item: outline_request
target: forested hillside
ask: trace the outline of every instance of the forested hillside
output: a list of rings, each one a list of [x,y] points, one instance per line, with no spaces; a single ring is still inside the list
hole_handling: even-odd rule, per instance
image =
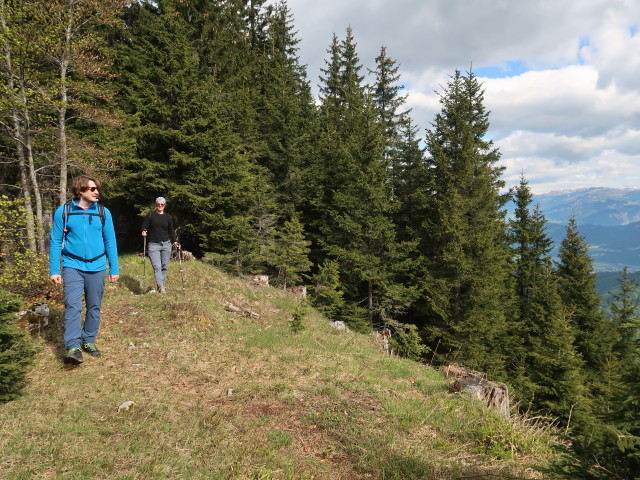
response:
[[[267,274],[278,287],[308,285],[313,306],[334,320],[342,320],[357,332],[388,328],[401,355],[438,364],[458,362],[508,384],[520,409],[548,416],[567,432],[571,449],[567,475],[572,478],[632,478],[640,468],[639,392],[640,352],[634,281],[623,273],[608,315],[602,310],[588,246],[574,217],[569,219],[555,261],[543,211],[536,209],[524,174],[519,186],[508,192],[502,179],[501,154],[490,139],[490,116],[484,105],[484,88],[472,71],[453,71],[440,92],[440,110],[428,127],[416,125],[407,109],[397,63],[383,45],[375,59],[360,59],[352,30],[329,38],[317,99],[296,53],[300,35],[285,2],[272,5],[263,0],[49,0],[1,1],[2,147],[0,287],[28,296],[38,296],[38,285],[46,284],[47,239],[52,210],[69,198],[68,179],[83,172],[95,175],[104,183],[103,201],[114,213],[120,251],[140,250],[140,218],[161,195],[179,227],[180,242],[196,256],[231,273]],[[508,200],[516,202],[515,216],[506,218]]]

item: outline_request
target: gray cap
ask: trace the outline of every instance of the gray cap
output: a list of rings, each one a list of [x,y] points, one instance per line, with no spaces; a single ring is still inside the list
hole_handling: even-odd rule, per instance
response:
[[[156,198],[155,202],[157,203],[161,203],[166,204],[166,201],[164,197],[160,197]]]

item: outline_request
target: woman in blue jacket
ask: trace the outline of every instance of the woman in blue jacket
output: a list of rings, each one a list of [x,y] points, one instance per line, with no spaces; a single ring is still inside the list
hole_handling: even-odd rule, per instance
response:
[[[100,324],[100,310],[104,287],[105,270],[109,261],[109,282],[117,282],[119,275],[116,240],[111,213],[98,202],[101,187],[99,182],[91,177],[83,175],[73,179],[72,183],[73,199],[58,208],[54,213],[50,244],[50,279],[57,284],[65,283],[63,288],[65,303],[64,332],[64,344],[67,351],[63,358],[64,363],[77,365],[83,363],[82,350],[96,357],[102,356],[95,343]],[[83,292],[85,296],[86,312],[84,325],[81,320],[82,302]]]

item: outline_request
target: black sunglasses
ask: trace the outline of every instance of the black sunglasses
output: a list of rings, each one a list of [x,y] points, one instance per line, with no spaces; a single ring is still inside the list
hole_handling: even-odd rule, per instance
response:
[[[80,191],[84,192],[88,190],[92,192],[99,191],[99,188],[97,187],[85,187]]]

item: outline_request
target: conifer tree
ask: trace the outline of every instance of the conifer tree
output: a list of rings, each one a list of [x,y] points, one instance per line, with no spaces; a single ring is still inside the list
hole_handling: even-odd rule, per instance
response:
[[[513,388],[513,395],[524,410],[539,412],[557,419],[559,424],[566,428],[572,427],[578,436],[593,427],[593,408],[590,392],[586,386],[586,376],[583,370],[583,361],[575,346],[575,333],[570,317],[561,300],[550,254],[553,245],[546,233],[546,220],[539,207],[530,210],[534,198],[523,175],[519,185],[514,191],[515,217],[510,223],[510,237],[514,255],[513,268],[515,306],[506,343],[510,351],[507,361],[508,377]]]
[[[306,206],[306,166],[313,153],[311,145],[315,115],[315,110],[305,67],[301,65],[298,55],[298,39],[293,29],[293,23],[289,9],[284,3],[277,3],[267,19],[267,25],[264,42],[258,52],[256,82],[253,88],[258,92],[256,108],[259,138],[263,145],[263,149],[258,157],[258,162],[268,169],[285,216],[295,216],[299,210]]]
[[[552,244],[544,232],[545,220],[540,211],[531,212],[533,197],[527,182],[523,175],[518,186],[514,190],[514,219],[509,222],[510,232],[510,243],[513,249],[513,282],[515,290],[514,313],[509,322],[511,350],[507,363],[512,384],[520,390],[519,394],[525,399],[533,396],[534,386],[530,384],[528,362],[532,349],[532,341],[535,337],[534,333],[541,316],[544,321],[547,315],[559,314],[556,308],[558,303],[549,298],[542,297],[542,292],[534,289],[534,283],[547,273],[545,269]],[[542,302],[548,302],[556,310],[553,312],[543,311]],[[556,300],[560,300],[554,287],[553,293]],[[547,288],[544,293],[550,293]]]
[[[344,40],[339,43],[335,37],[329,50],[330,58],[324,71],[326,76],[322,79],[319,136],[319,157],[314,169],[319,180],[313,201],[316,221],[315,228],[318,243],[329,258],[335,259],[340,263],[346,298],[353,302],[362,303],[367,306],[369,324],[373,325],[380,317],[380,309],[395,308],[404,301],[389,288],[392,284],[392,266],[388,261],[395,256],[394,248],[396,244],[394,228],[391,219],[393,208],[387,172],[388,168],[384,155],[384,137],[375,106],[368,95],[360,72],[361,68],[352,31],[348,29]]]
[[[605,389],[609,402],[601,418],[606,423],[605,432],[600,443],[590,445],[590,452],[608,471],[613,472],[621,478],[633,478],[633,473],[640,471],[640,396],[640,390],[638,386],[640,378],[640,319],[638,315],[638,296],[640,292],[638,282],[629,276],[628,268],[624,267],[618,280],[618,287],[608,303],[609,316],[615,335],[611,354],[610,367],[606,372]]]
[[[35,351],[30,342],[30,338],[15,324],[16,314],[20,308],[19,298],[4,289],[0,289],[0,403],[12,400],[18,396],[25,383],[25,379],[28,367],[33,363]]]
[[[608,437],[609,443],[604,445],[604,451],[599,452],[598,458],[603,458],[610,471],[622,478],[636,479],[640,468],[640,346],[637,342],[633,361],[628,365],[627,373],[623,376],[624,388],[618,394],[612,422],[615,427]]]
[[[406,102],[407,95],[399,95],[404,86],[398,83],[401,77],[398,72],[399,67],[396,61],[390,58],[387,54],[386,46],[381,47],[379,56],[375,58],[376,65],[376,69],[369,72],[375,75],[375,79],[371,91],[374,102],[384,129],[384,134],[387,140],[388,147],[392,149],[398,134],[398,126],[402,124],[407,115],[408,111],[399,111]]]
[[[314,306],[325,314],[329,319],[339,319],[343,311],[344,305],[343,293],[340,289],[340,283],[339,264],[334,260],[327,260],[318,266],[318,271],[313,277],[314,286],[311,299]]]
[[[411,117],[407,116],[406,121],[400,125],[398,148],[393,178],[393,191],[394,199],[398,205],[394,218],[399,241],[410,242],[416,240],[416,234],[420,229],[421,224],[426,215],[424,211],[425,195],[428,191],[427,170],[424,155],[424,149],[421,145],[421,140],[418,136],[418,128],[413,123]]]
[[[602,382],[602,374],[606,369],[608,354],[611,350],[613,333],[602,311],[601,300],[596,286],[592,260],[589,254],[589,248],[584,238],[579,232],[575,218],[572,215],[566,228],[566,235],[561,244],[559,251],[559,260],[556,268],[559,281],[559,289],[562,300],[571,318],[572,324],[575,330],[577,350],[584,360],[593,392],[598,390],[597,385]]]
[[[618,286],[617,290],[613,292],[608,304],[611,320],[616,333],[616,340],[613,346],[613,350],[622,368],[626,370],[627,366],[632,364],[636,356],[638,334],[640,331],[640,317],[638,313],[638,306],[640,291],[640,286],[638,281],[629,276],[628,267],[625,266],[622,271],[618,280]]]
[[[402,127],[409,121],[408,115],[411,110],[401,110],[406,101],[407,95],[400,95],[403,86],[399,84],[400,76],[398,72],[399,67],[396,62],[387,55],[386,47],[382,46],[376,61],[376,70],[370,71],[375,77],[371,90],[372,98],[379,116],[379,121],[382,127],[385,146],[385,160],[389,166],[391,181],[394,191],[394,196],[400,180],[402,165],[402,158],[400,150],[400,139]]]
[[[310,251],[309,246],[311,242],[307,241],[304,236],[303,226],[298,219],[294,217],[293,219],[285,222],[281,230],[275,233],[268,262],[276,268],[278,272],[278,278],[281,282],[284,290],[290,285],[294,285],[301,280],[301,273],[309,270],[311,266],[308,256]]]
[[[504,372],[504,352],[500,349],[506,333],[506,315],[510,300],[508,249],[503,209],[506,199],[500,192],[504,184],[500,177],[503,167],[496,166],[501,154],[486,137],[489,126],[489,114],[484,107],[482,87],[472,72],[466,74],[456,71],[441,94],[442,111],[436,115],[432,128],[427,133],[428,190],[424,194],[424,208],[425,213],[419,234],[421,240],[420,251],[425,259],[422,306],[425,319],[424,335],[432,346],[438,345],[442,354],[455,356],[456,360],[472,367],[495,373]]]
[[[522,324],[522,333],[525,338],[525,346],[528,350],[525,373],[527,380],[519,385],[525,392],[519,392],[526,409],[532,411],[541,411],[545,414],[557,419],[561,425],[585,424],[591,417],[591,403],[589,399],[589,393],[585,387],[585,376],[582,370],[583,363],[573,344],[574,340],[574,331],[564,309],[557,290],[557,283],[549,256],[544,258],[529,286],[530,300],[526,310],[527,315]]]
[[[579,233],[575,217],[571,217],[566,228],[566,235],[561,244],[559,251],[559,259],[556,266],[556,274],[561,298],[575,336],[574,346],[583,361],[583,370],[585,390],[589,405],[589,410],[575,420],[572,430],[573,449],[577,457],[590,464],[594,455],[606,441],[608,427],[607,423],[612,395],[612,351],[615,340],[613,328],[606,318],[602,310],[600,297],[597,291],[588,245],[583,236]]]

